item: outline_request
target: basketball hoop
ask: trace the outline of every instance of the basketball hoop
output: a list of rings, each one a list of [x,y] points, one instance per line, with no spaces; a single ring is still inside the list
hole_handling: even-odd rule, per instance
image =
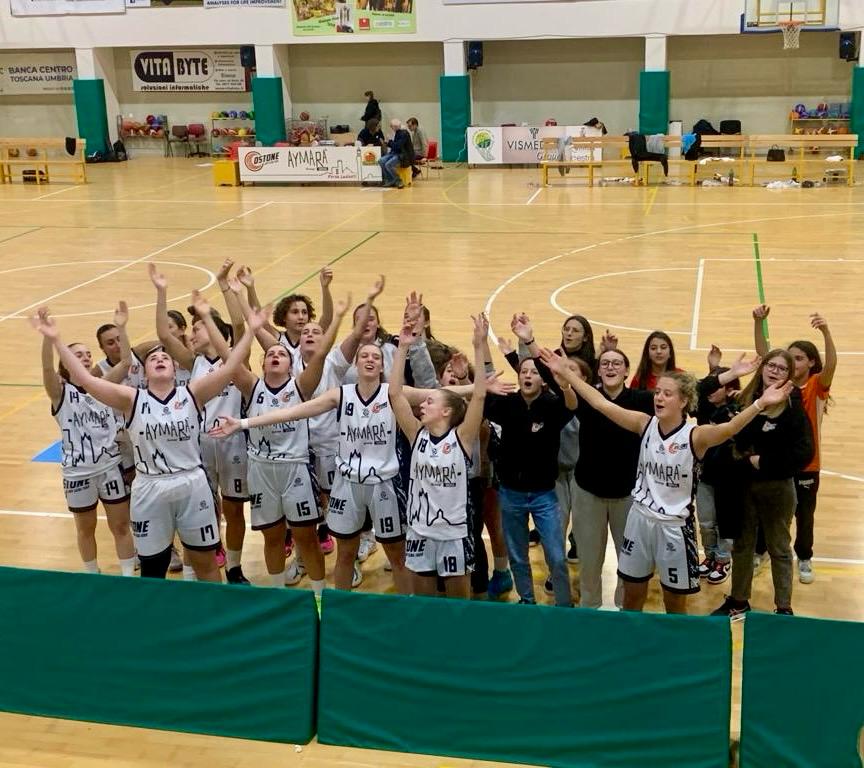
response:
[[[788,21],[779,21],[778,26],[783,33],[784,47],[785,50],[796,49],[800,49],[800,36],[803,22],[796,20],[790,20]]]

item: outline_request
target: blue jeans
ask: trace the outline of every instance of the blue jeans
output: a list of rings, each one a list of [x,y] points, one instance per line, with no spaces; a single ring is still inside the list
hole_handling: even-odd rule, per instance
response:
[[[399,178],[395,169],[398,165],[400,159],[398,154],[388,152],[381,157],[379,164],[382,170],[382,178],[384,184],[394,184],[398,182]]]
[[[499,498],[503,528],[516,589],[521,599],[534,600],[532,571],[529,559],[528,532],[528,518],[530,514],[540,535],[545,558],[552,578],[556,606],[572,606],[572,601],[565,547],[565,539],[562,533],[559,507],[555,491],[537,492],[522,492],[509,489],[502,485],[499,490]]]

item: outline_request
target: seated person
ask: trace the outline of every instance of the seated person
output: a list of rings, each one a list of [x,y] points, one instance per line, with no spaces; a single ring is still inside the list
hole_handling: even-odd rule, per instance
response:
[[[385,137],[383,133],[380,129],[378,118],[372,118],[367,121],[365,126],[359,133],[356,140],[363,146],[385,146]]]
[[[401,121],[393,118],[390,122],[390,127],[393,132],[393,138],[387,141],[387,150],[379,161],[382,171],[382,178],[383,186],[400,188],[404,186],[398,174],[398,167],[408,167],[413,159],[413,150],[411,142],[411,137],[408,131],[402,128]]]
[[[411,136],[415,160],[420,161],[426,159],[428,152],[428,140],[422,128],[420,128],[417,118],[413,117],[407,120],[407,129]],[[421,172],[416,165],[412,165],[412,176],[416,177]]]

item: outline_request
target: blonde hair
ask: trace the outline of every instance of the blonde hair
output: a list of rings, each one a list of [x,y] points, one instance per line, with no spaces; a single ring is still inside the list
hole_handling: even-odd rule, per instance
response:
[[[666,378],[675,381],[681,396],[685,401],[685,413],[691,413],[696,410],[698,402],[698,386],[696,378],[689,373],[677,371],[668,371],[658,375],[658,384],[661,379]]]

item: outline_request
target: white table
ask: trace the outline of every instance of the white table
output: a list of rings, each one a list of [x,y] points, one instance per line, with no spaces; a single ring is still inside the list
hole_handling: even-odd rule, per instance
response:
[[[240,147],[238,153],[241,182],[302,183],[373,183],[383,181],[379,164],[381,153],[380,147],[332,146],[319,145],[304,147],[280,146],[276,147]]]

